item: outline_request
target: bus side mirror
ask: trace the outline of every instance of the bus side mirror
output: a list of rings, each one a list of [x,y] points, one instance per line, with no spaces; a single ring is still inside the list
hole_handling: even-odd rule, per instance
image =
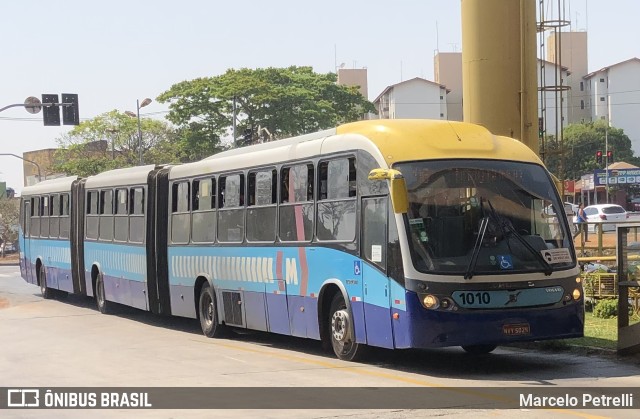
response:
[[[406,213],[408,210],[408,199],[406,185],[404,177],[400,171],[392,169],[386,169],[378,168],[371,171],[368,176],[368,179],[372,181],[377,181],[388,180],[390,184],[390,194],[394,213]]]

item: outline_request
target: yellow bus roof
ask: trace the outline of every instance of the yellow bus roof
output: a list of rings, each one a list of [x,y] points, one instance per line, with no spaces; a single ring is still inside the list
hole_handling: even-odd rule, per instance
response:
[[[429,159],[475,158],[509,160],[542,164],[537,154],[521,142],[511,138],[495,135],[482,126],[462,122],[438,120],[414,119],[401,119],[391,120],[381,119],[349,123],[337,127],[337,134],[360,134],[370,139],[379,149],[389,165],[396,162]]]

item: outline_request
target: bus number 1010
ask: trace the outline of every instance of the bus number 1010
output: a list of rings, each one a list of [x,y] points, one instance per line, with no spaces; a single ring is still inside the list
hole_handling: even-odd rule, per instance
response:
[[[463,292],[459,294],[459,295],[462,300],[463,305],[473,305],[475,304],[486,305],[490,304],[490,294],[487,292]]]

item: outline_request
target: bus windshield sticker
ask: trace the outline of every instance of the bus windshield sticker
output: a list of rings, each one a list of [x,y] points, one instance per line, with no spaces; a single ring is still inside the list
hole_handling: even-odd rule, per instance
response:
[[[550,249],[542,250],[541,253],[545,260],[550,264],[572,263],[572,261],[570,252],[568,248],[560,248],[556,249]]]
[[[409,219],[409,222],[411,230],[419,239],[422,242],[427,242],[428,238],[423,218],[416,218],[414,219]]]
[[[371,248],[371,258],[372,262],[382,262],[382,246],[380,245],[372,245]]]
[[[513,269],[513,265],[511,255],[497,255],[497,258],[499,262],[499,267],[504,270]]]

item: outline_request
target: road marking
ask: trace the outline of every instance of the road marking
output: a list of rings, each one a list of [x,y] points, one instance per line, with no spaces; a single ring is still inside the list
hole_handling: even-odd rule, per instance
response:
[[[309,359],[294,355],[279,354],[271,351],[244,347],[234,344],[224,343],[218,340],[214,342],[207,340],[202,340],[190,339],[196,342],[221,346],[226,348],[264,355],[285,360],[320,366],[330,369],[340,370],[362,375],[367,375],[419,386],[437,388],[441,388],[452,392],[470,395],[485,399],[491,399],[497,401],[512,401],[511,398],[504,397],[472,390],[467,390],[463,387],[455,388],[450,387],[420,379],[416,379],[388,373],[366,370],[364,366],[358,368],[340,365],[333,362]],[[588,419],[604,419],[609,417],[589,414],[571,410],[553,409],[540,409],[553,412],[576,416]],[[522,390],[526,390],[525,386]]]

